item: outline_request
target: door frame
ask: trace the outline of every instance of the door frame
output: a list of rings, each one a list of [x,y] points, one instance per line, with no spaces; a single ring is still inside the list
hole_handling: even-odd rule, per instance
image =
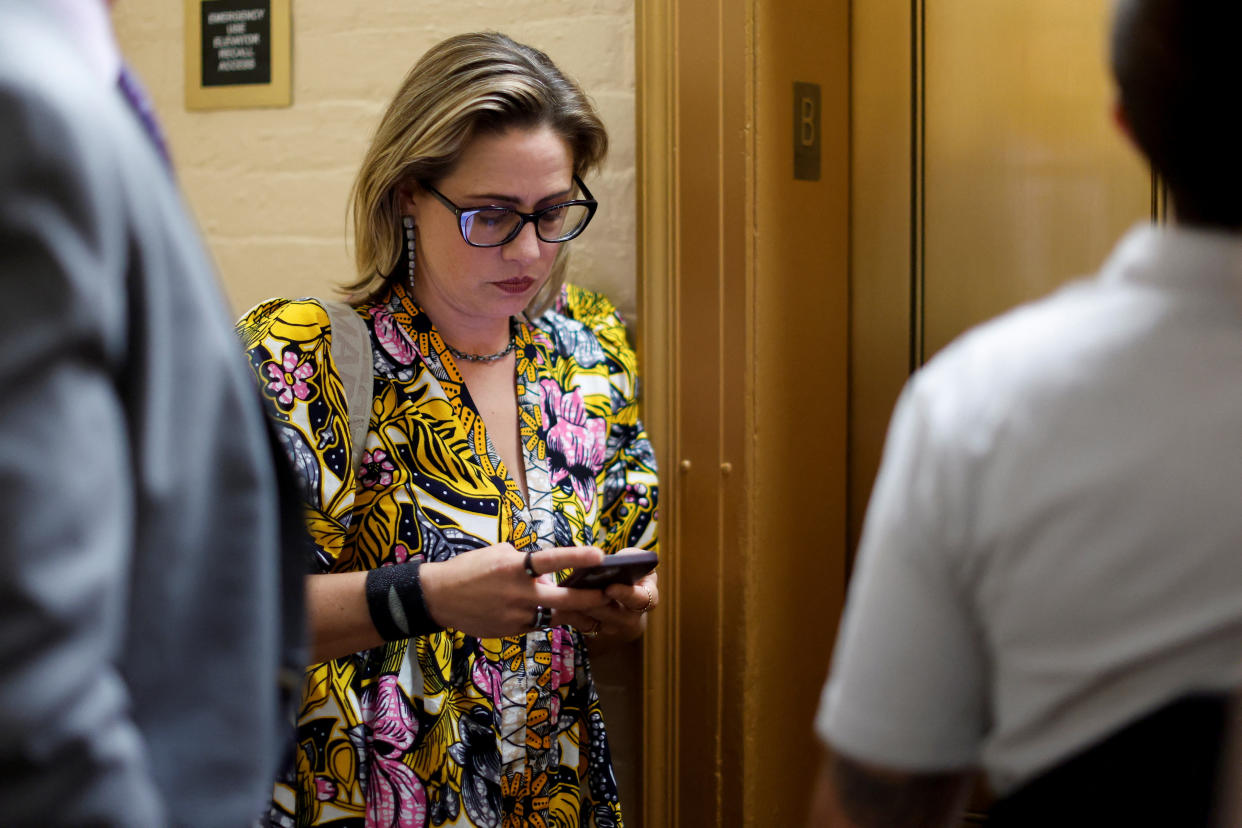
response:
[[[639,347],[642,370],[644,420],[656,450],[662,474],[660,496],[662,548],[676,548],[670,517],[676,514],[675,445],[678,399],[673,357],[675,350],[673,323],[677,310],[675,217],[677,210],[673,55],[676,7],[671,0],[636,0],[636,139],[637,187]],[[642,773],[643,825],[652,828],[664,825],[664,817],[677,811],[679,733],[675,706],[677,617],[670,611],[678,582],[678,557],[669,554],[670,561],[659,569],[666,611],[654,614],[643,640]]]

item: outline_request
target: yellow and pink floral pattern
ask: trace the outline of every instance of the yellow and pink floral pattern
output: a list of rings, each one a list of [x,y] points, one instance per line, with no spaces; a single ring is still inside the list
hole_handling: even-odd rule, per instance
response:
[[[353,471],[345,397],[331,358],[328,315],[315,300],[272,300],[248,312],[238,327],[280,438],[299,480],[319,572],[357,571],[412,560],[437,561],[502,541],[523,548],[594,544],[612,553],[626,547],[656,548],[657,467],[636,404],[636,361],[615,308],[601,296],[569,285],[546,315],[517,323],[515,386],[529,497],[525,501],[494,448],[455,363],[435,327],[399,284],[380,300],[357,309],[372,335],[375,397],[360,470]],[[564,626],[503,639],[477,639],[454,630],[405,640],[310,667],[307,672],[291,763],[276,786],[269,824],[283,826],[525,826],[614,828],[623,824],[604,723],[581,634]]]

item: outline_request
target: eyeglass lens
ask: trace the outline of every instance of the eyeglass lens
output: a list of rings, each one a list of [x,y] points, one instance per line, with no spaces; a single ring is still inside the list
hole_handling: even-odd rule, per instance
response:
[[[462,226],[469,242],[481,245],[494,245],[504,242],[514,233],[522,219],[518,213],[508,208],[483,208],[469,212],[463,217]],[[590,211],[584,204],[569,204],[555,207],[541,213],[534,223],[538,237],[545,242],[558,242],[573,237],[588,220]]]

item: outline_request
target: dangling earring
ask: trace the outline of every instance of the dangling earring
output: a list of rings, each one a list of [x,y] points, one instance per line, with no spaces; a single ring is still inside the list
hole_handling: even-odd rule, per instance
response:
[[[414,286],[415,264],[415,226],[411,216],[405,215],[403,221],[407,249],[408,263],[408,277],[409,287],[412,291]]]

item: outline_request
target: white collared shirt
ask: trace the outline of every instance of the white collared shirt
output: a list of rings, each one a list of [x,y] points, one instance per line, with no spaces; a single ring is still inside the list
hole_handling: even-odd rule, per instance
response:
[[[819,735],[845,756],[904,771],[929,772],[983,767],[1002,795],[1129,722],[1188,692],[1230,689],[1242,680],[1242,236],[1144,225],[1126,236],[1095,279],[1074,284],[964,334],[911,379],[894,414],[817,723]]]

